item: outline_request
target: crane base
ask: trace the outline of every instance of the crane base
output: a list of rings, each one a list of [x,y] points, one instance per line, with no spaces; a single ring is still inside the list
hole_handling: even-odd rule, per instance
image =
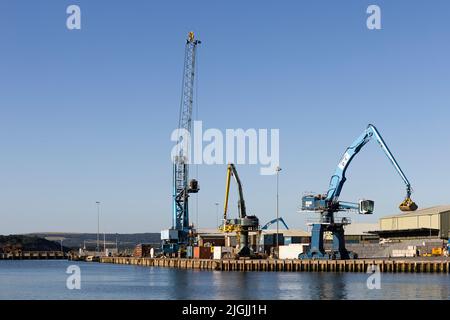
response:
[[[353,259],[358,258],[356,254],[347,250],[345,247],[344,231],[343,224],[339,223],[323,224],[319,223],[317,224],[313,224],[312,231],[311,246],[308,252],[300,254],[297,258],[302,259],[332,260],[340,260]],[[323,236],[325,231],[332,232],[333,236],[333,247],[331,252],[326,252],[324,246],[323,240]]]
[[[249,247],[245,246],[237,253],[237,257],[250,257],[252,253]]]

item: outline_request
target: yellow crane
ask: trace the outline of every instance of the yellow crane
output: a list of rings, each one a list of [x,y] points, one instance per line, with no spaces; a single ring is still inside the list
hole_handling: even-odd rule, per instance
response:
[[[249,231],[259,231],[259,219],[255,216],[247,216],[245,202],[243,195],[243,191],[241,182],[235,166],[234,164],[230,163],[227,167],[226,186],[224,206],[223,221],[222,225],[218,228],[223,232],[229,233],[235,231],[239,242],[239,247],[238,256],[242,257],[251,255],[251,251],[249,245],[248,235]],[[231,177],[233,177],[238,187],[238,218],[234,219],[230,219],[227,217],[228,211],[228,204],[230,187]]]

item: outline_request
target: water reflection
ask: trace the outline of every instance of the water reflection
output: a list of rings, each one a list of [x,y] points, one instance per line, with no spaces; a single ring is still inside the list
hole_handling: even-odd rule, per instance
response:
[[[20,261],[0,262],[0,285],[5,290],[0,290],[0,299],[162,299],[166,300],[205,299],[237,300],[258,299],[313,299],[317,300],[346,299],[450,299],[450,274],[381,274],[381,290],[368,290],[366,283],[369,275],[362,273],[274,272],[231,272],[188,270],[182,270],[170,268],[145,267],[84,263],[78,263],[82,271],[82,290],[67,290],[65,285],[66,277],[65,271],[70,262],[49,261]]]
[[[203,271],[202,277],[210,278],[209,287],[211,288],[208,295],[201,298],[212,299],[235,300],[260,299],[347,299],[347,286],[345,280],[341,277],[331,274],[309,273],[278,273],[256,272],[219,272],[221,271],[207,272]]]
[[[341,300],[347,298],[347,285],[342,274],[318,273],[314,275],[312,286],[315,288],[311,288],[310,292],[312,292],[311,299],[322,300]]]

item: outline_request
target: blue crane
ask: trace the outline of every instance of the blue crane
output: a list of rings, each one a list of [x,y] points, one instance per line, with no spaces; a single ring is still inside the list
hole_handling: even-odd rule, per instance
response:
[[[261,230],[265,230],[273,224],[277,222],[278,221],[282,223],[287,230],[289,230],[289,228],[282,217],[281,217],[274,219],[265,224],[261,229]]]
[[[347,251],[345,247],[344,232],[344,226],[350,223],[345,217],[338,221],[334,216],[334,213],[339,211],[356,210],[361,214],[372,214],[374,209],[374,202],[370,200],[360,200],[359,203],[354,203],[339,201],[339,197],[346,180],[345,174],[348,167],[352,160],[369,141],[374,137],[404,182],[406,187],[406,194],[405,198],[399,207],[401,211],[414,211],[418,208],[411,198],[411,185],[375,126],[369,124],[365,130],[346,150],[338,164],[334,174],[331,178],[327,194],[309,194],[302,197],[302,211],[319,211],[321,214],[319,223],[312,224],[312,230],[311,247],[308,252],[299,256],[299,258],[335,259],[345,259],[357,257],[352,253]],[[333,233],[333,248],[331,253],[326,253],[324,249],[323,240],[323,235],[325,231]]]
[[[183,74],[182,91],[178,128],[181,132],[177,146],[177,151],[173,161],[173,207],[172,228],[170,229],[161,231],[162,249],[164,254],[169,254],[184,250],[187,245],[189,245],[193,237],[193,228],[189,221],[189,210],[188,199],[190,193],[197,193],[199,189],[198,183],[195,179],[189,180],[189,163],[187,156],[189,153],[190,143],[185,143],[187,136],[191,134],[194,88],[194,83],[196,55],[197,45],[201,43],[200,41],[195,39],[193,32],[189,32],[185,47],[184,70]]]

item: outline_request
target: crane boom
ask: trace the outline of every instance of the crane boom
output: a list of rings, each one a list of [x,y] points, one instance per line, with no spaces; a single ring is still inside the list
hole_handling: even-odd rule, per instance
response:
[[[406,185],[406,196],[400,207],[403,211],[413,211],[417,209],[417,207],[410,198],[411,194],[411,184],[397,162],[387,145],[374,125],[369,124],[363,133],[347,148],[338,165],[335,172],[330,181],[329,188],[325,200],[327,202],[337,203],[339,197],[346,179],[345,174],[347,169],[353,158],[357,155],[364,145],[365,145],[374,137]],[[406,203],[410,203],[410,205],[403,206]]]
[[[418,207],[411,199],[411,184],[403,172],[375,126],[369,124],[362,134],[347,148],[330,180],[329,188],[326,194],[308,194],[302,197],[302,210],[307,211],[319,211],[321,215],[319,223],[312,223],[312,228],[311,232],[312,236],[310,250],[306,253],[300,254],[298,258],[339,259],[347,259],[357,256],[353,253],[348,251],[345,247],[344,226],[349,224],[348,218],[342,218],[339,222],[334,216],[334,212],[356,209],[358,209],[360,214],[369,214],[373,213],[374,202],[370,200],[360,200],[358,204],[338,200],[346,179],[345,174],[348,167],[352,160],[371,139],[375,138],[396,170],[403,180],[406,186],[406,197],[399,207],[403,211],[415,211]],[[323,243],[323,236],[325,231],[333,233],[333,245],[331,253],[326,252]]]
[[[236,184],[238,188],[238,192],[239,198],[238,203],[239,217],[241,218],[245,218],[246,216],[246,209],[245,202],[243,194],[242,185],[238,174],[234,164],[233,165],[232,163],[228,165],[227,170],[226,191],[225,195],[224,208],[224,220],[228,219],[227,218],[228,204],[230,185],[231,176],[233,176],[235,180]]]
[[[286,229],[286,230],[290,230],[289,229],[288,225],[287,225],[282,217],[280,217],[275,219],[274,219],[265,224],[262,228],[261,226],[261,230],[266,230],[270,226],[278,221],[282,223]]]

